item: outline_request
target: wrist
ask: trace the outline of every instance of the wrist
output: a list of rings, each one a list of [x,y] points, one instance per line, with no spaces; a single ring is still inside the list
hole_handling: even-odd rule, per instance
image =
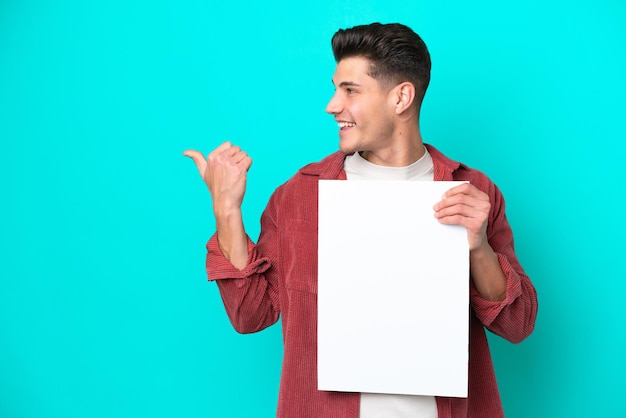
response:
[[[470,259],[478,261],[483,260],[487,260],[496,257],[496,255],[489,243],[485,240],[479,247],[470,250]]]
[[[241,209],[240,205],[235,202],[229,201],[225,199],[215,199],[213,202],[213,211],[216,219],[229,219],[235,217],[241,218]]]

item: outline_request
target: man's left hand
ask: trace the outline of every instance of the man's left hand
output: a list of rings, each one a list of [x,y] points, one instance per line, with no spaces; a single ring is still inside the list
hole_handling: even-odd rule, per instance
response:
[[[434,205],[435,215],[441,224],[459,225],[463,226],[467,229],[467,233],[470,251],[481,248],[484,245],[488,245],[487,241],[486,232],[489,214],[491,206],[488,195],[469,183],[466,183],[449,189],[442,197],[442,200]]]

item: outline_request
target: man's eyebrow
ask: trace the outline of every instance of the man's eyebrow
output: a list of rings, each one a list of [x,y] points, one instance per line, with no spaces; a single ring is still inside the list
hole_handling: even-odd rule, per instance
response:
[[[346,87],[359,87],[361,86],[357,83],[352,81],[341,81],[337,87],[341,88]],[[331,80],[333,84],[334,86],[334,81],[332,80]]]

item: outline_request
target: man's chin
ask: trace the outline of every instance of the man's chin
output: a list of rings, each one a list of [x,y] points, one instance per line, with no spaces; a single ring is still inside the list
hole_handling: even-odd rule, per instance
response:
[[[339,144],[340,151],[345,154],[352,154],[356,152],[357,150],[355,146],[353,145],[347,144],[342,141],[340,141]]]

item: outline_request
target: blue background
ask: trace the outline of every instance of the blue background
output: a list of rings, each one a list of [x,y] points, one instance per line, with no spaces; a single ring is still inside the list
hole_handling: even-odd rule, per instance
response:
[[[249,234],[257,237],[259,216],[273,190],[303,165],[337,149],[337,126],[323,110],[333,92],[330,38],[337,29],[374,21],[405,23],[415,29],[428,43],[433,61],[432,83],[423,108],[422,128],[425,139],[450,156],[485,171],[504,191],[519,257],[539,291],[540,307],[535,333],[519,346],[490,337],[507,417],[551,417],[624,416],[625,335],[623,297],[625,291],[623,182],[619,177],[625,154],[626,5],[620,1],[386,1],[382,0],[278,2],[137,1],[3,0],[0,8],[0,417],[271,417],[275,414],[282,350],[279,325],[254,335],[238,335],[230,326],[214,284],[207,283],[204,268],[205,243],[214,229],[210,198],[191,161],[180,155],[189,147],[207,152],[226,139],[241,145],[254,158],[244,208]]]

